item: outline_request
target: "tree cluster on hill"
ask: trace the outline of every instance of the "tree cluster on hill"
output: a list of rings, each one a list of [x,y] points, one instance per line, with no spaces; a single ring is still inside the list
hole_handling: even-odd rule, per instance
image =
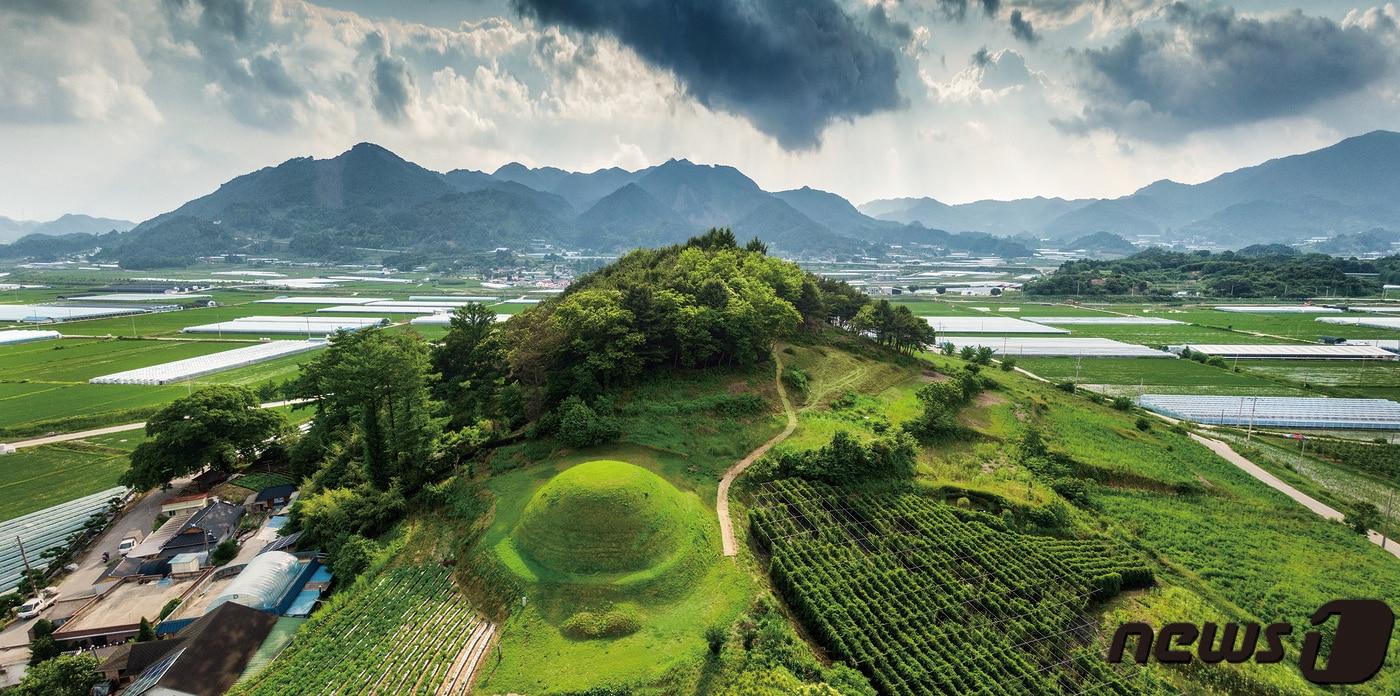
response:
[[[1400,257],[1389,257],[1375,261],[1347,260],[1320,254],[1274,253],[1266,246],[1249,251],[1214,253],[1203,251],[1182,253],[1153,248],[1120,260],[1079,260],[1066,262],[1050,275],[1027,283],[1024,292],[1033,295],[1092,295],[1165,294],[1188,286],[1206,295],[1225,297],[1306,297],[1318,295],[1359,296],[1378,293],[1382,282],[1393,276],[1400,277]],[[1354,276],[1377,273],[1381,276]]]
[[[817,449],[801,451],[781,449],[767,455],[754,465],[748,476],[753,480],[769,480],[794,477],[837,485],[861,483],[873,479],[906,479],[914,476],[918,449],[914,438],[902,429],[895,429],[866,444],[844,430],[836,432],[827,444]]]
[[[917,316],[905,305],[894,306],[887,300],[883,300],[862,306],[849,323],[849,328],[859,333],[872,335],[878,343],[904,353],[911,353],[924,350],[933,345],[936,339],[936,332],[928,322]]]

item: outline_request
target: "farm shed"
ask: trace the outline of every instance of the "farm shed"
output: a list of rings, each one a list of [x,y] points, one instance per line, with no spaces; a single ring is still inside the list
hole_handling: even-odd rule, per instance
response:
[[[136,677],[124,693],[133,696],[150,693],[165,696],[219,696],[231,688],[277,622],[277,617],[236,604],[230,603],[221,606],[183,629],[171,638],[156,642],[171,644],[165,654]]]
[[[282,484],[265,488],[259,491],[255,496],[251,506],[254,511],[274,511],[289,503],[297,488],[295,484]]]

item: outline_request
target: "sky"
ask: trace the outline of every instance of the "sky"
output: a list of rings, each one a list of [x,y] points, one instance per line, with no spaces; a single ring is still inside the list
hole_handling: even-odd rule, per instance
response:
[[[432,169],[492,170],[509,161],[587,171],[614,165],[634,169],[676,158],[736,166],[769,191],[806,186],[833,191],[859,204],[877,198],[926,195],[950,203],[1035,196],[1114,197],[1163,178],[1192,183],[1275,157],[1316,149],[1375,129],[1400,129],[1400,8],[1319,0],[1294,4],[1169,2],[1158,0],[321,0],[5,0],[0,3],[0,216],[45,220],[71,211],[140,221],[211,191],[235,176],[296,157],[329,157],[368,140]]]

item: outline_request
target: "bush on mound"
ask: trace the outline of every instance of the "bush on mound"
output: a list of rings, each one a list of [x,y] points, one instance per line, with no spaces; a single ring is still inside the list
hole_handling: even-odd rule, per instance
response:
[[[574,614],[561,625],[561,632],[567,637],[578,640],[622,637],[633,633],[640,629],[641,621],[639,613],[635,608],[628,605],[620,605],[606,612],[598,613],[585,611]]]
[[[678,552],[685,530],[686,500],[683,494],[667,481],[645,469],[622,461],[600,460],[577,465],[558,474],[535,493],[527,505],[515,531],[515,541],[520,552],[547,569],[566,574],[629,573],[654,566]]]

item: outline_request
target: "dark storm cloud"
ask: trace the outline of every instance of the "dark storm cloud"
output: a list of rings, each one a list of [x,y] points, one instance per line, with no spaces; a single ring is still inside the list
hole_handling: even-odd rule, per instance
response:
[[[989,17],[993,17],[997,15],[1001,5],[1001,0],[979,0],[985,15]]]
[[[1196,129],[1234,125],[1298,113],[1322,101],[1351,93],[1380,81],[1391,71],[1396,56],[1383,26],[1342,25],[1326,18],[1304,16],[1299,11],[1269,19],[1242,18],[1229,9],[1197,10],[1179,3],[1169,6],[1164,17],[1173,31],[1131,31],[1115,45],[1074,54],[1087,75],[1080,88],[1090,102],[1080,117],[1055,124],[1065,131],[1080,132],[1105,128],[1150,139],[1169,140]]]
[[[381,54],[375,57],[371,84],[372,88],[372,99],[375,110],[387,121],[396,123],[401,121],[407,116],[407,107],[412,99],[414,88],[413,78],[405,61],[399,57]]]
[[[1015,9],[1010,13],[1009,25],[1013,36],[1028,43],[1035,43],[1039,38],[1029,20],[1024,18],[1020,9]]]
[[[899,107],[903,101],[896,86],[898,71],[895,52],[875,39],[832,0],[512,0],[519,12],[543,22],[614,37],[652,65],[672,72],[687,92],[704,106],[740,115],[788,149],[816,148],[828,124]]]
[[[892,19],[882,5],[877,4],[871,7],[868,16],[868,22],[872,28],[892,36],[900,42],[909,42],[913,37],[913,29],[909,23]]]

